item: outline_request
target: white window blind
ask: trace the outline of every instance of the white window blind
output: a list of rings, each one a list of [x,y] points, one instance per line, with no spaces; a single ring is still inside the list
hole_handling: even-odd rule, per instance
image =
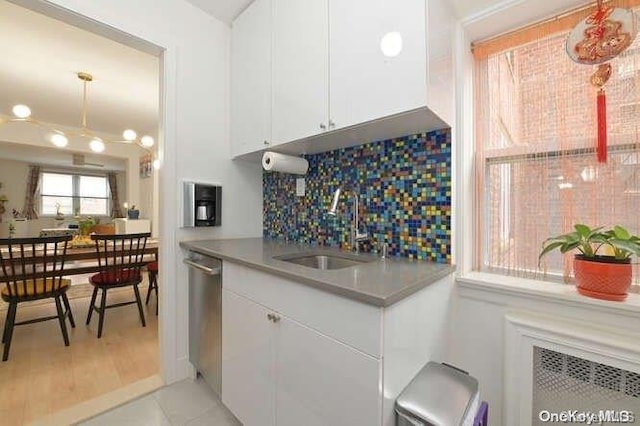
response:
[[[596,90],[590,83],[590,77],[597,67],[577,64],[571,61],[564,50],[567,31],[541,35],[526,43],[475,60],[476,114],[478,235],[476,269],[537,278],[570,275],[572,256],[555,253],[548,255],[543,265],[538,268],[538,256],[542,243],[547,237],[570,231],[575,223],[584,223],[591,226],[609,226],[620,224],[635,233],[640,233],[640,150],[639,146],[640,106],[640,42],[637,38],[630,48],[611,62],[613,74],[606,86],[609,152],[607,164],[597,163],[595,154],[596,138]]]
[[[105,216],[109,214],[109,192],[107,178],[103,176],[91,176],[50,172],[43,172],[41,182],[41,212],[45,215],[56,215],[58,208],[64,215],[72,215],[76,214],[94,216]]]

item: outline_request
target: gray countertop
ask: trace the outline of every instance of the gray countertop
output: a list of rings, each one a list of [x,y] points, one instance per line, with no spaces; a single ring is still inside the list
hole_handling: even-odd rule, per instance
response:
[[[188,241],[179,243],[182,248],[250,267],[262,271],[284,277],[326,291],[372,305],[386,307],[395,303],[455,271],[455,266],[395,257],[383,259],[373,255],[348,253],[332,248],[326,248],[259,238]],[[275,259],[274,256],[284,256],[304,253],[323,254],[339,254],[371,261],[346,268],[333,270],[319,270]]]

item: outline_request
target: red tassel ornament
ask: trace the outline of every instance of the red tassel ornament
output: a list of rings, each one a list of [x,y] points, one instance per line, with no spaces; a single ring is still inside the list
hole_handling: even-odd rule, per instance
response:
[[[611,75],[611,64],[601,64],[591,77],[591,84],[598,88],[597,99],[597,140],[596,151],[597,161],[600,163],[607,163],[607,127],[606,96],[604,88],[604,84],[608,81]]]
[[[631,10],[623,8],[619,8],[609,5],[605,6],[603,0],[597,0],[595,10],[576,25],[569,35],[566,42],[566,52],[571,59],[579,64],[599,66],[591,77],[591,84],[597,88],[597,134],[596,155],[598,163],[607,163],[607,132],[606,109],[606,95],[603,87],[611,75],[611,67],[607,62],[618,56],[631,45],[638,32],[638,26],[636,14]]]
[[[606,95],[604,89],[600,88],[597,95],[597,161],[600,163],[607,163],[607,125],[606,102]]]

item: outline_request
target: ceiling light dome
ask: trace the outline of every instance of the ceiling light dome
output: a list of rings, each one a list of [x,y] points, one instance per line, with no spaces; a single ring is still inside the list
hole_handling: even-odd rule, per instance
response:
[[[130,129],[128,129],[123,132],[123,138],[127,141],[133,141],[137,138],[137,134],[134,130]]]
[[[89,144],[91,150],[98,153],[103,152],[105,149],[105,145],[103,141],[97,138],[96,138],[92,140],[91,140]]]
[[[31,116],[31,109],[27,106],[22,104],[18,104],[18,105],[13,106],[12,111],[15,116],[20,119],[25,119]]]
[[[155,142],[153,137],[149,136],[150,135],[146,135],[141,138],[141,144],[145,147],[149,148],[153,146]]]
[[[62,148],[66,147],[68,144],[68,138],[63,134],[58,133],[54,133],[51,137],[50,139],[51,143],[57,147]]]

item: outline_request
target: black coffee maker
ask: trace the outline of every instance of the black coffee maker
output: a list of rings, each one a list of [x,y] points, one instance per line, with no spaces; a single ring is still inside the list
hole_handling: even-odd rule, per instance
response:
[[[184,182],[184,195],[185,199],[184,210],[184,227],[200,227],[221,226],[221,196],[222,186],[192,182]]]

